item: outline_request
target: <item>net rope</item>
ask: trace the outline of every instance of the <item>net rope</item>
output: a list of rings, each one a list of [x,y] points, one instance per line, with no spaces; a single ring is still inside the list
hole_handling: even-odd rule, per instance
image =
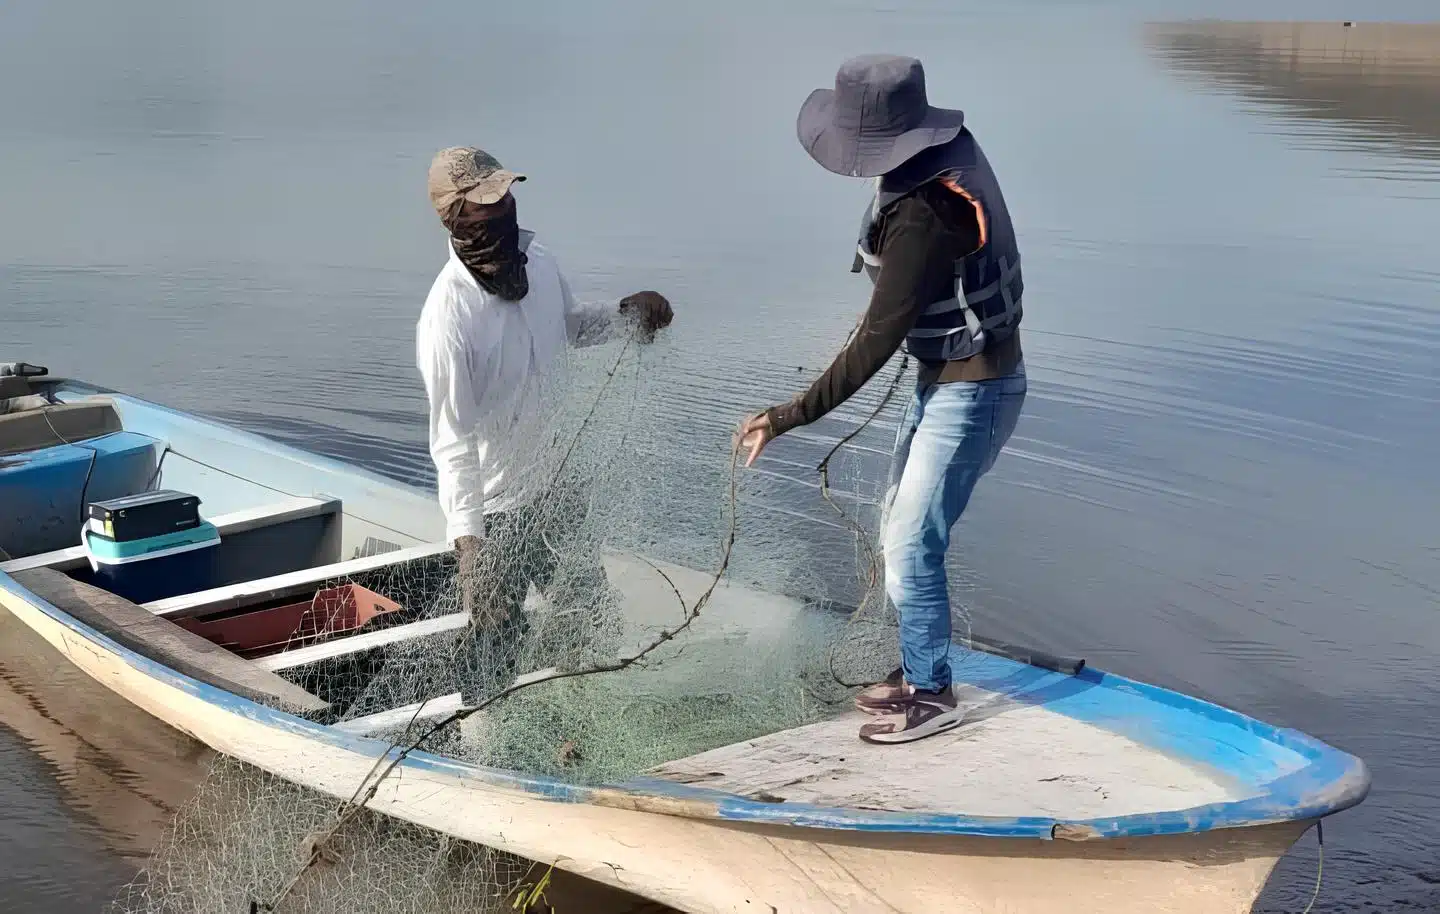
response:
[[[282,675],[330,703],[326,723],[347,724],[393,745],[342,803],[221,758],[145,869],[117,900],[111,914],[176,914],[180,912],[481,911],[525,909],[527,886],[536,910],[546,910],[535,863],[389,819],[366,807],[381,784],[414,750],[578,784],[615,783],[688,755],[825,719],[847,710],[854,685],[877,679],[898,665],[893,612],[884,598],[876,535],[885,486],[876,487],[874,466],[847,465],[842,452],[883,416],[892,426],[905,362],[879,381],[877,397],[855,409],[855,426],[818,464],[791,458],[779,440],[766,455],[782,472],[741,472],[730,430],[690,429],[689,437],[716,447],[675,448],[675,403],[676,370],[689,357],[665,346],[638,346],[633,336],[577,352],[555,390],[544,391],[517,439],[532,444],[548,486],[537,498],[491,521],[473,568],[463,569],[454,553],[396,563],[316,587],[356,584],[402,607],[369,623],[372,629],[419,622],[446,623],[442,631],[283,670]],[[817,557],[795,531],[798,524],[829,523],[850,543],[851,554]],[[819,490],[820,500],[793,496],[796,485]],[[818,504],[831,514],[829,521],[804,513]],[[317,643],[311,631],[293,646]],[[890,448],[871,443],[872,456]]]

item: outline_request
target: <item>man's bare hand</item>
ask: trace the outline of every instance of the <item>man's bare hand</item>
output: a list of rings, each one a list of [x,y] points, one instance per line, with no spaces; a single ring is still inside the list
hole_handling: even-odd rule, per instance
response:
[[[767,444],[776,437],[774,428],[767,414],[763,412],[750,417],[743,421],[738,433],[738,445],[741,450],[749,449],[744,466],[751,467]]]

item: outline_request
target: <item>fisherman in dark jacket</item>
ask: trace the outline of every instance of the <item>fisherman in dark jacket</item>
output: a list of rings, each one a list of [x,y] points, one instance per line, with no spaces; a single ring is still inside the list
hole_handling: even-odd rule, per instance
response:
[[[929,106],[921,62],[904,56],[870,55],[847,60],[838,70],[834,89],[816,89],[801,108],[796,132],[809,154],[827,170],[847,176],[877,179],[877,194],[862,220],[853,270],[865,269],[875,285],[870,304],[850,342],[806,393],[745,420],[740,431],[749,466],[774,437],[816,420],[844,402],[877,373],[903,345],[918,364],[916,391],[898,437],[883,534],[886,590],[898,613],[902,668],[856,695],[856,706],[878,718],[860,729],[860,739],[875,743],[907,743],[960,725],[949,660],[952,630],[945,561],[951,530],[965,509],[977,480],[989,470],[1017,424],[1027,389],[1019,336],[1023,285],[1017,241],[998,182],[960,111]]]

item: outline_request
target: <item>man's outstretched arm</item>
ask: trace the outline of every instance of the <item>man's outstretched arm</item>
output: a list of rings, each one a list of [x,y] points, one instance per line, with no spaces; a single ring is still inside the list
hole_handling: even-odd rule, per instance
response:
[[[604,342],[632,328],[637,329],[642,342],[651,342],[655,331],[668,326],[673,318],[673,312],[667,299],[657,292],[650,291],[635,293],[621,300],[618,307],[607,304],[581,304],[575,300],[565,276],[561,274],[561,285],[564,302],[567,337],[572,346],[582,347]]]

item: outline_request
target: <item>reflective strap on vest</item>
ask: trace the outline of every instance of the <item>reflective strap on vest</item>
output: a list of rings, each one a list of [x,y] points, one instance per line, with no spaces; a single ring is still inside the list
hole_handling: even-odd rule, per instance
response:
[[[1006,257],[999,258],[1000,277],[980,289],[966,295],[967,304],[977,304],[990,298],[999,293],[1005,302],[1005,314],[1010,315],[1015,309],[1015,303],[1013,298],[1012,283],[1020,268],[1020,259],[1018,253],[1013,266]],[[956,261],[957,273],[963,269],[963,261]]]
[[[964,308],[965,326],[949,328],[913,328],[909,335],[918,338],[934,338],[945,337],[969,330],[973,336],[978,336],[981,330],[992,330],[1005,325],[1012,321],[1017,310],[1013,292],[1012,282],[1019,272],[1019,257],[1013,265],[1003,256],[999,261],[1001,276],[981,289],[966,295],[963,305],[957,295],[934,302],[921,313],[925,316],[935,316]],[[1002,297],[1005,305],[1003,310],[982,322],[972,307],[998,295]],[[879,259],[871,257],[860,251],[867,264],[875,260],[874,266],[878,266]],[[957,274],[963,269],[963,261],[956,261]]]

